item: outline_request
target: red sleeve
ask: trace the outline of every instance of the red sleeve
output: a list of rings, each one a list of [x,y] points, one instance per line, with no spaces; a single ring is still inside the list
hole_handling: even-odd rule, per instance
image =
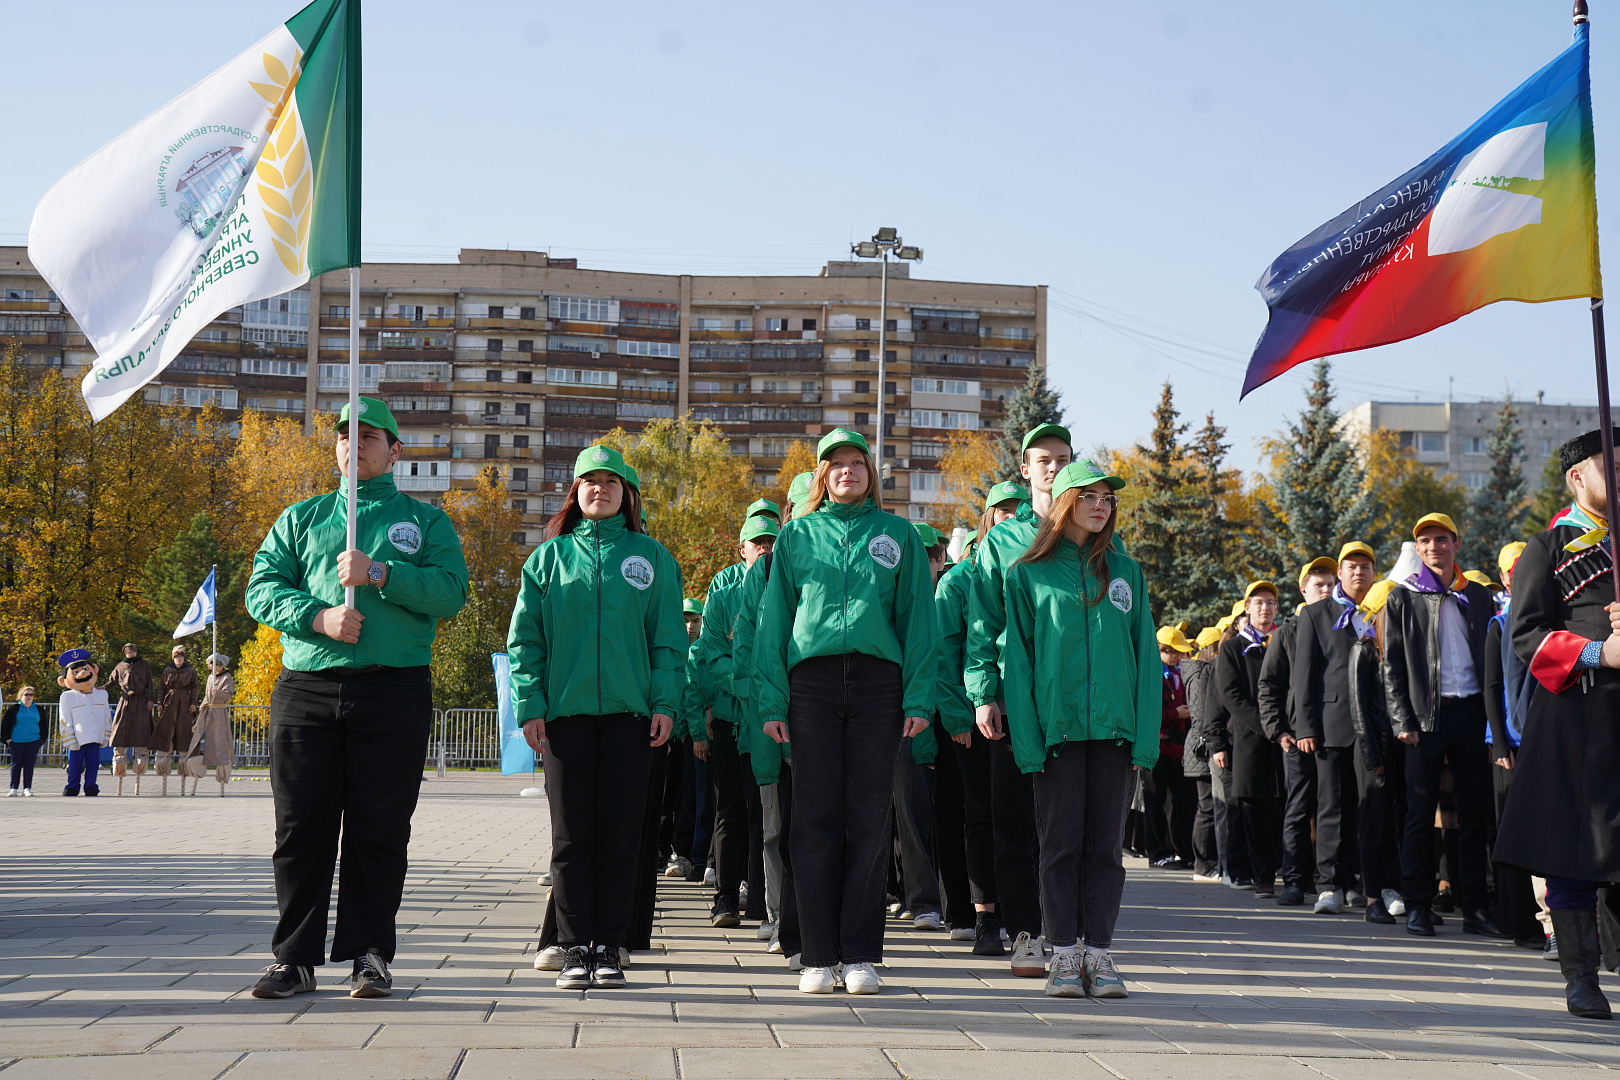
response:
[[[1545,688],[1554,693],[1560,693],[1573,684],[1581,673],[1577,665],[1582,651],[1589,642],[1587,638],[1569,631],[1554,630],[1547,632],[1530,663],[1530,672]]]

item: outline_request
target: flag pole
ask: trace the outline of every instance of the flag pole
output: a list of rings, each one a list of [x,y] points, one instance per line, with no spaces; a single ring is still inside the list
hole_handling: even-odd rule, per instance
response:
[[[348,396],[348,414],[350,418],[348,433],[349,456],[347,467],[347,533],[346,550],[355,550],[357,543],[357,482],[359,447],[358,425],[359,409],[358,392],[359,370],[359,329],[360,321],[358,267],[350,267],[350,292]],[[355,586],[345,586],[345,606],[352,610],[357,610]]]
[[[217,613],[218,601],[217,596],[218,592],[217,563],[211,567],[210,577],[215,581],[215,591],[214,608],[211,619],[212,629],[212,643],[211,656],[218,654],[217,642]]]

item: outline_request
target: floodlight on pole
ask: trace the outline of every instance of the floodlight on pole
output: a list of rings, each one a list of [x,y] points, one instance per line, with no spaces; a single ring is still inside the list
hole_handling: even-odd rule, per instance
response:
[[[923,257],[922,249],[914,246],[904,246],[896,228],[886,227],[878,230],[871,240],[851,244],[852,254],[862,258],[881,258],[880,309],[877,376],[877,417],[875,447],[880,482],[889,479],[890,469],[884,458],[886,387],[887,277],[887,267],[891,251],[897,258],[919,262]]]

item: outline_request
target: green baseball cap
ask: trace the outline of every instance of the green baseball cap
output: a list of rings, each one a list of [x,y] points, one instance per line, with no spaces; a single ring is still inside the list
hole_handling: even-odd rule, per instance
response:
[[[1055,479],[1053,490],[1054,499],[1069,489],[1082,488],[1101,481],[1106,481],[1112,489],[1118,490],[1126,486],[1126,482],[1123,478],[1104,473],[1095,463],[1089,460],[1080,460],[1063,467]]]
[[[1053,436],[1061,438],[1064,442],[1072,447],[1072,440],[1069,430],[1059,425],[1050,423],[1043,423],[1033,428],[1024,436],[1021,446],[1021,454],[1026,453],[1032,443],[1042,438]]]
[[[996,484],[989,491],[986,496],[984,509],[987,511],[1009,500],[1017,500],[1025,502],[1031,502],[1031,496],[1028,490],[1019,484],[1010,481]]]
[[[593,471],[604,470],[614,473],[639,490],[639,480],[634,469],[625,462],[619,451],[605,445],[595,445],[583,449],[576,459],[573,475],[575,479]]]
[[[919,521],[912,524],[921,539],[924,547],[930,549],[943,542],[943,537],[932,525],[926,522]]]
[[[780,525],[770,518],[756,516],[747,518],[741,528],[739,535],[739,542],[755,539],[762,536],[776,537],[780,531]]]
[[[759,514],[771,514],[779,520],[781,516],[781,510],[777,503],[769,499],[762,498],[755,501],[748,506],[744,518],[751,518]]]
[[[788,502],[796,505],[802,502],[809,495],[814,476],[814,472],[803,472],[796,475],[791,482],[787,495]]]
[[[688,597],[683,601],[683,614],[690,614],[701,615],[703,611],[703,603],[697,599]]]
[[[386,403],[378,399],[363,396],[358,399],[359,422],[388,432],[397,440],[399,435],[397,422]],[[341,410],[335,430],[340,434],[345,431],[350,417],[350,406],[346,402]]]
[[[817,460],[826,460],[831,453],[844,446],[854,446],[870,456],[870,448],[865,438],[858,432],[842,428],[835,428],[823,436],[817,447]]]

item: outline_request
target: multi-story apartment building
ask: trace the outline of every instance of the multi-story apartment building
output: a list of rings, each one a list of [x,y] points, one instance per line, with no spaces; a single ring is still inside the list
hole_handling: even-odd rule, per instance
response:
[[[1388,428],[1399,433],[1400,443],[1439,475],[1454,475],[1471,491],[1485,486],[1489,478],[1488,439],[1496,427],[1499,402],[1387,402],[1365,401],[1347,410],[1341,421],[1347,430],[1357,432]],[[1598,426],[1596,405],[1545,405],[1544,395],[1538,392],[1533,402],[1514,402],[1525,450],[1523,472],[1533,487],[1537,483],[1549,457],[1556,457],[1561,444]]]
[[[397,472],[402,488],[430,500],[497,464],[525,521],[524,543],[536,543],[544,518],[560,504],[578,450],[615,426],[637,431],[652,419],[690,413],[723,429],[734,454],[750,458],[758,484],[771,483],[792,440],[812,441],[838,424],[874,436],[881,388],[885,412],[886,504],[919,521],[941,497],[938,465],[951,431],[1000,427],[1006,396],[1023,383],[1029,363],[1045,359],[1046,287],[944,282],[910,278],[908,264],[890,264],[885,387],[876,387],[880,310],[876,263],[831,262],[816,276],[694,276],[595,271],[539,252],[465,249],[456,264],[378,263],[360,268],[360,312],[350,312],[348,271],[330,273],[300,290],[228,311],[201,333],[146,391],[151,401],[304,414],[340,408],[347,394],[349,319],[361,319],[361,391],[385,398],[399,419],[405,450]],[[32,364],[82,370],[94,353],[20,248],[0,248],[0,342],[17,341]]]

